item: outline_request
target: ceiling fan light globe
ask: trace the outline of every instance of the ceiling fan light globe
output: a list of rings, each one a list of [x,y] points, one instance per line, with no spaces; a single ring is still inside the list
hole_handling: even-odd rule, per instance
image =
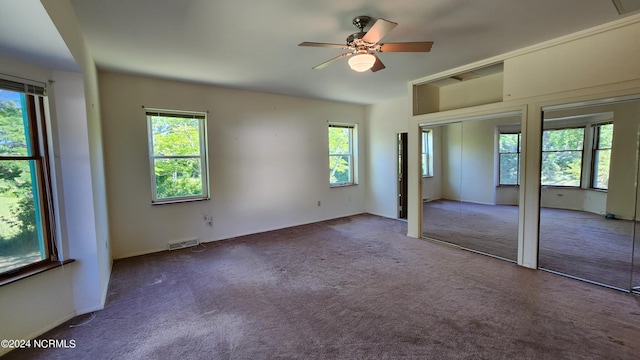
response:
[[[372,68],[376,60],[375,56],[371,54],[357,54],[348,59],[348,63],[351,69],[358,72],[363,72],[368,70]]]

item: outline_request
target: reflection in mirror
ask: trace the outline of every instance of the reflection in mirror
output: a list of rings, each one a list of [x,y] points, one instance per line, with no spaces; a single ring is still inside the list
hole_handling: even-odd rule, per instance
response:
[[[543,116],[540,207],[539,267],[548,270],[607,286],[629,291],[631,282],[631,266],[633,247],[634,220],[636,215],[637,137],[640,101],[628,101],[580,107],[545,110]]]
[[[512,261],[517,262],[519,184],[521,140],[520,129],[522,115],[518,112],[460,120],[456,122],[436,125],[426,125],[422,127],[422,197],[423,205],[422,236],[455,245],[470,250]]]
[[[635,227],[634,232],[634,243],[633,247],[632,268],[632,275],[631,290],[633,293],[640,294],[640,225],[638,221],[638,216],[640,213],[638,213],[638,209],[636,209],[636,220],[634,224]],[[636,187],[636,195],[635,197],[637,203],[640,198],[640,187]],[[636,179],[640,179],[640,163],[637,163],[638,167],[637,168]],[[640,155],[637,160],[640,161]],[[639,127],[639,133],[640,131],[640,125]]]

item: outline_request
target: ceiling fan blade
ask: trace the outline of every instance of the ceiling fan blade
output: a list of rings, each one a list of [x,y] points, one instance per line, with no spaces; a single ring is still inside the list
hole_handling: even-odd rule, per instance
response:
[[[327,48],[334,48],[347,49],[348,47],[347,45],[341,44],[320,43],[314,42],[303,42],[298,45],[299,46],[322,47]]]
[[[430,42],[412,42],[394,43],[390,43],[380,44],[379,52],[428,52],[432,49],[433,42],[429,41]]]
[[[385,65],[384,65],[376,54],[371,54],[374,55],[376,58],[376,60],[374,64],[371,69],[372,72],[376,72],[385,68]]]
[[[370,43],[376,43],[379,41],[398,25],[397,23],[382,19],[378,19],[362,39],[364,41]]]
[[[329,60],[314,67],[312,68],[316,70],[322,69],[328,66],[332,63],[338,60],[349,57],[350,56],[354,54],[352,52],[349,52],[342,54]]]

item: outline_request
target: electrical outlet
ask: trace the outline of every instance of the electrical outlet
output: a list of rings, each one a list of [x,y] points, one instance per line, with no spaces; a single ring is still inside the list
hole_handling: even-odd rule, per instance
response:
[[[321,206],[321,202],[319,199],[317,202],[317,206]]]

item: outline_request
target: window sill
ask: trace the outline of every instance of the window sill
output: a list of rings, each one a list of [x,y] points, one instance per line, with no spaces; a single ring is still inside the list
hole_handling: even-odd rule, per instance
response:
[[[41,262],[36,264],[1,275],[0,276],[0,287],[32,276],[52,269],[57,268],[75,261],[74,259],[70,259],[59,262],[52,261],[48,262]]]
[[[152,201],[151,205],[162,205],[180,203],[194,202],[199,201],[203,201],[210,200],[210,198],[208,197],[202,197],[198,198],[181,198],[177,199],[161,200]]]
[[[355,186],[359,184],[355,183],[349,183],[347,184],[330,184],[331,189],[332,188],[337,188],[344,187]]]
[[[592,188],[587,189],[585,190],[595,191],[593,192],[607,193],[608,191],[608,189]]]
[[[432,178],[435,176],[431,175],[422,175],[422,178]]]

